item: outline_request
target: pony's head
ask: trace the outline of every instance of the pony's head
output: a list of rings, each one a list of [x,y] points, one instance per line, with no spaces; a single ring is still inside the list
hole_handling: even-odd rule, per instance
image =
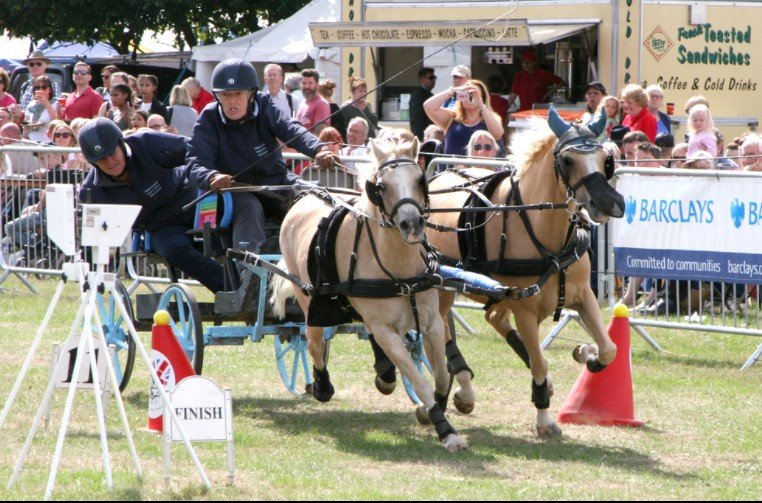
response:
[[[607,182],[612,178],[615,164],[614,156],[596,139],[605,127],[606,116],[602,114],[587,126],[566,123],[551,104],[548,116],[548,125],[557,138],[553,149],[554,167],[557,176],[562,180],[567,191],[571,193],[578,203],[586,208],[591,219],[598,223],[603,223],[610,217],[621,218],[624,213],[624,198]]]
[[[404,240],[411,245],[423,242],[425,238],[425,227],[424,208],[428,206],[428,188],[425,173],[416,162],[419,148],[418,138],[409,138],[403,135],[398,138],[370,140],[371,149],[378,164],[368,174],[364,186],[366,197],[380,212],[393,225],[400,231]]]

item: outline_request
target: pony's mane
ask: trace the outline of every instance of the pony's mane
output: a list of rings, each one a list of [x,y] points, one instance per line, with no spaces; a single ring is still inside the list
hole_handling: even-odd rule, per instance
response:
[[[507,157],[516,167],[519,175],[537,160],[546,156],[556,140],[555,134],[553,133],[545,120],[540,118],[533,118],[529,120],[529,127],[522,129],[512,136],[509,147],[511,154]]]

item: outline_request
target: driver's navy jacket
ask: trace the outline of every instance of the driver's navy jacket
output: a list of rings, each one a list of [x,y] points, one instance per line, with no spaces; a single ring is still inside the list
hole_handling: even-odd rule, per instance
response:
[[[197,192],[188,182],[185,175],[186,137],[145,129],[124,138],[126,163],[126,169],[130,176],[130,183],[118,182],[95,168],[91,169],[82,185],[79,196],[80,202],[98,204],[133,204],[141,205],[142,209],[133,227],[154,230],[170,224],[177,224],[183,222],[183,207],[195,199]]]
[[[237,181],[253,185],[278,185],[291,183],[279,146],[278,138],[299,152],[312,158],[324,144],[298,122],[292,119],[282,110],[274,105],[269,94],[258,92],[249,109],[248,117],[236,122],[228,121],[224,116],[220,106],[216,101],[207,105],[198,117],[188,144],[187,167],[189,180],[199,189],[208,190],[210,179],[218,173],[235,175],[253,166],[245,175],[236,178]]]

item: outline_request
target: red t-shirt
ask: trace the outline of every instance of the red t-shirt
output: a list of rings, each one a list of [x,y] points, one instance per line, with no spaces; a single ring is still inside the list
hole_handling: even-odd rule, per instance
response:
[[[302,101],[296,114],[296,119],[307,129],[314,132],[313,129],[316,124],[320,123],[326,119],[331,115],[330,106],[328,102],[320,95],[316,95],[311,101]],[[330,119],[322,123],[326,126],[331,126]]]
[[[76,96],[76,93],[72,93],[67,97],[64,115],[64,119],[69,121],[75,118],[85,118],[89,119],[97,116],[100,108],[103,102],[102,96],[94,91],[91,87],[87,87],[81,95]]]
[[[544,103],[548,101],[545,96],[548,92],[550,86],[564,84],[564,80],[550,72],[536,67],[531,74],[523,70],[519,71],[515,76],[512,84],[511,93],[517,94],[520,100],[520,111],[532,109],[533,103]]]
[[[648,108],[644,107],[637,116],[632,117],[632,114],[627,114],[622,121],[622,125],[630,128],[630,131],[639,131],[644,133],[652,143],[655,139],[658,129],[657,119],[650,112]]]
[[[206,105],[214,101],[214,96],[203,88],[201,88],[200,93],[194,101],[192,106],[199,115]]]
[[[13,105],[17,103],[17,102],[13,96],[8,93],[6,93],[4,97],[0,100],[0,107],[8,107]]]

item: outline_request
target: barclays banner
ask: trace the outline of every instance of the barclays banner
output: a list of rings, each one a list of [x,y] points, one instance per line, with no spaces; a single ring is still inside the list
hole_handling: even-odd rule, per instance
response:
[[[626,209],[624,218],[615,220],[613,238],[616,270],[619,275],[745,283],[762,283],[762,178],[710,178],[624,175],[619,178],[616,189],[625,197]]]

